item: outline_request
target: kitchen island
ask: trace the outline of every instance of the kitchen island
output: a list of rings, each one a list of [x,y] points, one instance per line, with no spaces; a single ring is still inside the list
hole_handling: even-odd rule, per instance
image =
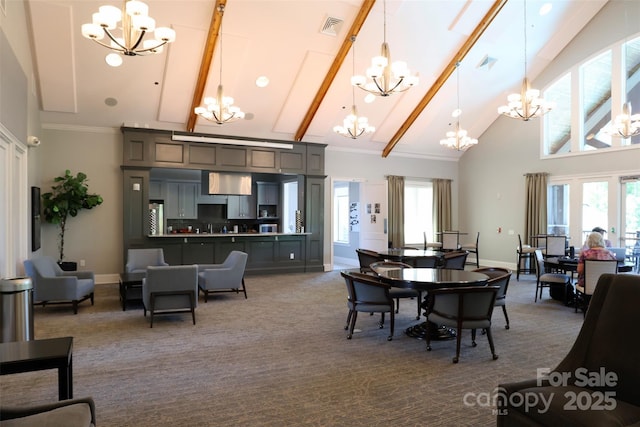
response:
[[[165,261],[171,265],[180,265],[222,263],[231,251],[237,250],[248,253],[246,273],[251,274],[307,272],[312,271],[322,271],[322,266],[308,264],[306,255],[307,237],[311,233],[257,233],[177,233],[147,236],[146,247],[154,247],[163,248]]]

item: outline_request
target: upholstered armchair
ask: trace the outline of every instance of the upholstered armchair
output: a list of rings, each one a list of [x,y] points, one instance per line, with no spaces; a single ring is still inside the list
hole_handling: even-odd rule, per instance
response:
[[[91,427],[95,427],[96,423],[95,404],[91,397],[82,398],[59,401],[47,404],[32,406],[10,407],[4,407],[0,408],[0,420],[3,426],[12,427],[30,426]]]
[[[153,327],[154,314],[163,314],[188,312],[192,314],[193,323],[195,326],[195,309],[197,305],[197,286],[198,272],[196,265],[177,265],[173,266],[147,266],[147,272],[142,284],[142,296],[144,307],[144,316],[150,310],[150,327]]]
[[[78,311],[78,304],[90,298],[92,306],[94,303],[94,273],[89,271],[63,271],[52,257],[43,256],[43,257],[36,258],[24,261],[25,274],[32,279],[34,291],[34,303],[42,304],[43,308],[47,304],[53,304],[72,303],[75,315]]]
[[[125,269],[126,273],[145,273],[147,266],[165,266],[169,265],[164,260],[163,248],[145,248],[143,249],[128,249],[127,256],[127,261]]]
[[[198,288],[203,292],[206,304],[209,294],[224,292],[234,292],[239,293],[240,289],[244,293],[245,299],[247,299],[246,286],[245,288],[244,276],[248,254],[240,251],[231,251],[222,264],[202,264],[198,265]]]
[[[637,389],[640,382],[640,370],[637,357],[640,353],[640,342],[633,331],[636,325],[640,324],[640,311],[637,306],[640,299],[640,276],[627,274],[602,274],[592,297],[581,329],[571,349],[558,366],[547,373],[539,373],[538,369],[545,367],[531,364],[531,372],[539,378],[499,385],[497,397],[498,413],[497,426],[640,426],[640,394]]]

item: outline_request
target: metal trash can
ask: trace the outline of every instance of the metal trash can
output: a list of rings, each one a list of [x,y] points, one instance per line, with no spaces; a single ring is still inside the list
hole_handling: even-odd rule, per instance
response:
[[[0,279],[0,324],[1,333],[0,342],[25,341],[34,339],[33,304],[33,285],[30,277],[21,277],[19,278],[8,278]]]

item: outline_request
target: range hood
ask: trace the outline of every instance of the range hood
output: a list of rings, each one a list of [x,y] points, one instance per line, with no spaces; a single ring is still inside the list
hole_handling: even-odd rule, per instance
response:
[[[207,190],[205,194],[232,195],[252,195],[252,178],[251,174],[214,172],[202,171],[202,189]]]

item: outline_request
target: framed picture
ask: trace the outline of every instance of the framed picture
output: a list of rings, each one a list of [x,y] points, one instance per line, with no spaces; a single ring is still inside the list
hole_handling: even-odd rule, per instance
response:
[[[38,250],[41,246],[41,219],[40,212],[41,214],[40,195],[40,187],[31,187],[31,250],[34,251]]]

